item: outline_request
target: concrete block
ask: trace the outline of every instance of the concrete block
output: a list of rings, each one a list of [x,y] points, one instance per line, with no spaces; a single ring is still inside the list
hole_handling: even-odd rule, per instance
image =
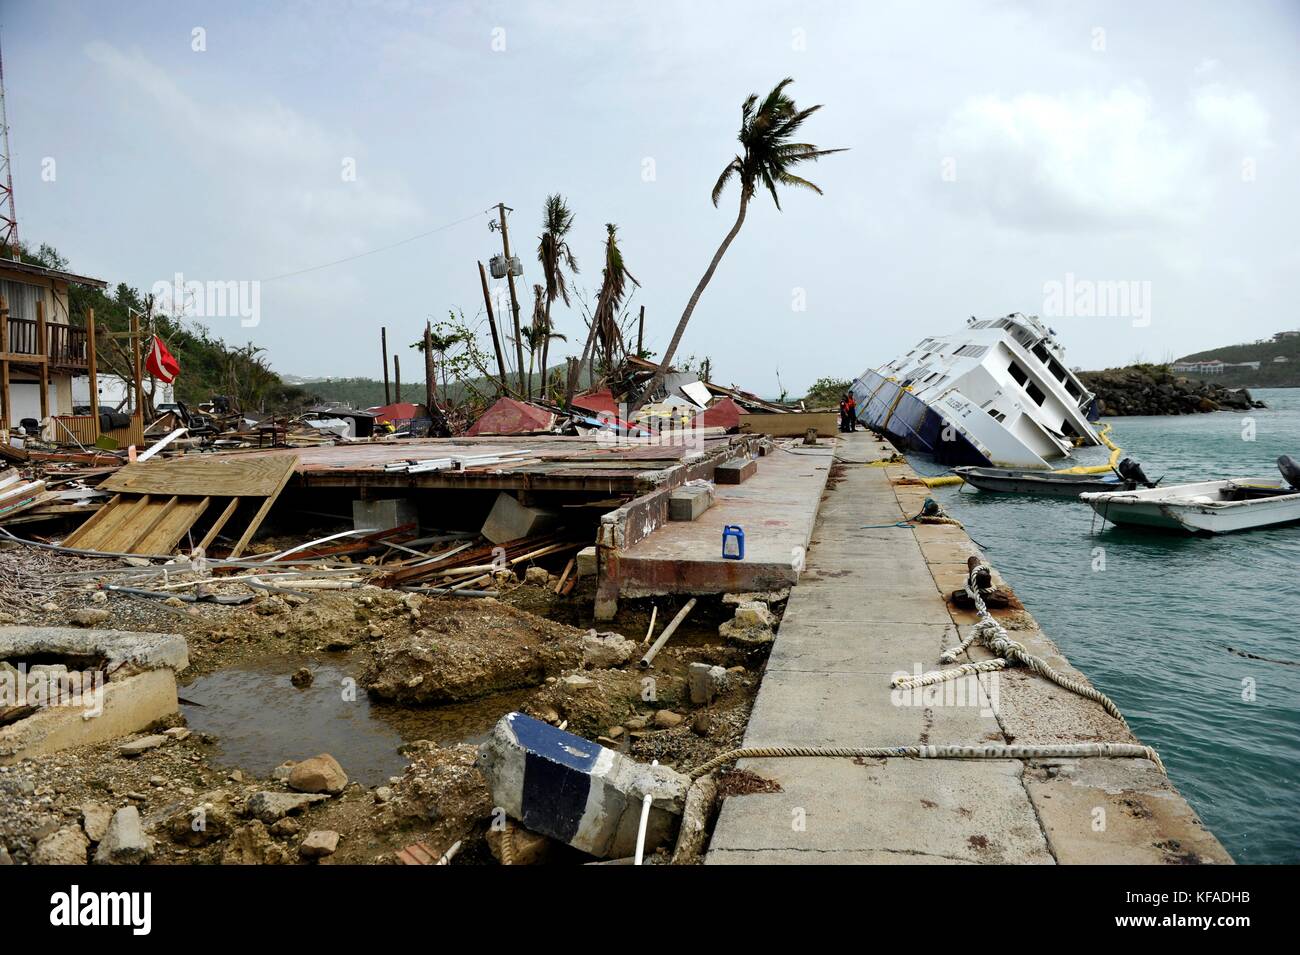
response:
[[[594,544],[579,551],[576,558],[576,573],[578,577],[585,577],[596,576],[598,569],[597,549]]]
[[[611,750],[515,711],[498,721],[490,738],[481,746],[478,763],[490,785],[495,803],[529,829],[601,858],[623,858],[633,854],[644,795],[652,796],[646,839],[646,852],[670,843],[675,836],[688,784],[687,777],[667,767],[641,765]]]
[[[599,633],[593,629],[588,631],[582,638],[582,663],[585,668],[600,669],[623,666],[630,661],[638,646],[636,642],[629,640],[617,633],[611,632]]]
[[[683,486],[673,491],[669,499],[669,519],[673,521],[694,521],[713,505],[715,495],[713,489],[707,484]]]
[[[376,500],[353,500],[353,515],[354,529],[363,529],[386,530],[409,524],[418,525],[418,511],[414,502],[405,498]]]
[[[757,462],[752,459],[737,459],[717,465],[714,475],[714,480],[716,484],[733,485],[739,484],[747,480],[757,472]]]
[[[541,508],[525,506],[510,494],[502,492],[498,496],[480,532],[492,543],[499,544],[540,533],[554,527],[558,519],[556,513]]]
[[[694,661],[688,667],[688,683],[691,700],[695,705],[706,705],[728,688],[729,674],[723,667]]]
[[[0,764],[103,741],[135,732],[178,710],[175,674],[189,665],[185,639],[168,634],[86,629],[71,627],[0,627],[0,660],[19,660],[19,666],[0,665],[0,707],[23,703],[41,706],[36,712],[0,728]],[[63,662],[38,664],[28,669],[22,659],[60,657]],[[51,685],[58,686],[58,697],[48,696]]]

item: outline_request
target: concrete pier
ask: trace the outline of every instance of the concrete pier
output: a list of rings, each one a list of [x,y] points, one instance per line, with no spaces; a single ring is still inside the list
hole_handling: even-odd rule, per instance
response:
[[[1138,742],[1096,704],[1019,668],[985,674],[911,693],[890,690],[892,675],[938,669],[941,650],[958,644],[977,616],[950,606],[944,596],[964,584],[968,557],[980,553],[963,529],[953,524],[892,526],[919,512],[928,492],[906,464],[884,464],[894,449],[868,433],[841,436],[836,449],[841,462],[826,485],[803,575],[792,592],[747,729],[745,747],[857,747],[935,744]],[[935,760],[782,757],[742,760],[739,767],[780,783],[781,792],[734,796],[725,800],[707,855],[708,864],[821,863],[1229,863],[1231,858],[1153,762],[1139,758]],[[1026,611],[993,611],[1015,639],[1069,677],[1084,681]],[[986,650],[974,647],[960,662],[990,658]]]

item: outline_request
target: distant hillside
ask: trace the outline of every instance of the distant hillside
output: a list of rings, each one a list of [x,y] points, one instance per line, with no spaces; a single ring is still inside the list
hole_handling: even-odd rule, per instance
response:
[[[322,402],[329,403],[337,402],[360,409],[384,405],[384,381],[363,377],[314,379],[284,376],[285,380],[294,382],[303,389],[319,397]],[[425,380],[408,381],[404,378],[401,387],[401,400],[420,403],[426,399]],[[469,383],[485,397],[493,397],[496,392],[496,379],[478,378]],[[453,383],[450,388],[453,401],[459,403],[468,389]],[[579,381],[579,388],[586,387],[589,379],[584,370]],[[562,370],[562,365],[551,365],[552,379]],[[534,374],[534,389],[540,388],[540,376]],[[394,383],[390,381],[390,395],[396,400]],[[515,388],[515,377],[511,373],[509,380],[511,388]],[[440,400],[443,394],[441,382],[439,388]]]
[[[1251,368],[1226,368],[1222,374],[1205,374],[1193,372],[1178,372],[1186,377],[1215,382],[1230,387],[1300,387],[1300,336],[1279,340],[1227,346],[1194,353],[1178,359],[1177,363],[1218,360],[1228,364],[1259,361],[1260,366],[1257,371]],[[1275,361],[1279,356],[1288,360],[1281,362]]]

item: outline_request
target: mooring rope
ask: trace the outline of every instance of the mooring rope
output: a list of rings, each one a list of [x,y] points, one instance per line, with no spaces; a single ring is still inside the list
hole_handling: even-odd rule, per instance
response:
[[[1007,632],[989,612],[977,583],[980,576],[992,573],[988,563],[981,562],[969,569],[965,590],[973,602],[980,618],[969,634],[959,645],[944,652],[939,659],[944,663],[951,663],[974,642],[989,649],[998,659],[936,671],[931,671],[916,677],[898,677],[891,682],[895,689],[911,689],[954,680],[964,675],[1003,669],[1014,662],[1076,694],[1096,702],[1127,729],[1128,725],[1117,705],[1107,696],[1093,687],[1060,674],[1042,659],[1031,654],[1019,643],[1011,638]]]
[[[1085,743],[1026,746],[991,744],[975,746],[943,745],[850,748],[840,747],[751,747],[735,749],[721,754],[690,771],[689,778],[694,781],[725,764],[743,758],[774,758],[797,757],[827,758],[1004,759],[1078,758],[1091,757],[1135,757],[1150,759],[1162,773],[1167,773],[1157,751],[1147,745],[1133,743],[1089,742]]]

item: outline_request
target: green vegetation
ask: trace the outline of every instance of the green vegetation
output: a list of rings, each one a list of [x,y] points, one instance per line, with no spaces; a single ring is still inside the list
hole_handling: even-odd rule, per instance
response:
[[[88,310],[93,308],[96,325],[96,354],[99,374],[115,374],[124,380],[134,382],[133,363],[127,334],[133,312],[139,320],[145,349],[156,333],[180,363],[182,370],[174,385],[177,399],[193,406],[216,395],[233,396],[245,412],[271,412],[294,409],[311,402],[314,396],[304,388],[287,384],[268,365],[262,349],[250,343],[242,346],[229,345],[197,321],[155,313],[153,298],[121,282],[116,287],[105,290],[79,285],[69,286],[69,310],[74,322],[83,323]],[[43,243],[35,253],[24,246],[19,250],[23,262],[63,271],[69,270],[69,261],[50,246]],[[156,400],[156,381],[145,372],[144,397],[151,409]]]
[[[823,377],[814,382],[803,399],[806,406],[810,408],[821,407],[837,407],[844,393],[848,392],[852,384],[852,380],[829,377]]]

